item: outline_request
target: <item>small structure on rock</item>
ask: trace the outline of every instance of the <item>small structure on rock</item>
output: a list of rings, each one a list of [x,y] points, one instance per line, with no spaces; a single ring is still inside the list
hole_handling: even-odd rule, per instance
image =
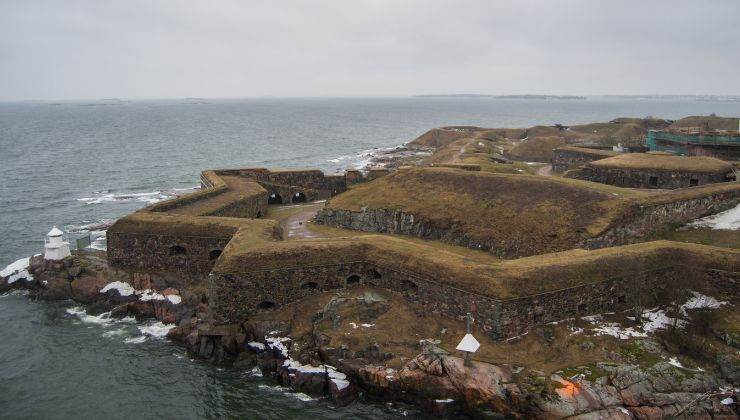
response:
[[[472,366],[470,355],[478,350],[481,344],[475,338],[472,334],[472,316],[469,312],[466,317],[467,325],[467,332],[466,334],[457,346],[456,349],[457,350],[465,352],[465,366]]]
[[[44,253],[44,260],[61,260],[71,255],[69,243],[63,239],[63,232],[55,226],[54,226],[45,238]]]

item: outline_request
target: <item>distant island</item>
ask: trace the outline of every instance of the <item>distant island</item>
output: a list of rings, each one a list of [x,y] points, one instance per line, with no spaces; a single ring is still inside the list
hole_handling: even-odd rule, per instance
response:
[[[413,97],[434,98],[483,98],[506,99],[528,99],[549,100],[553,99],[566,100],[583,100],[588,99],[584,96],[568,95],[534,95],[530,94],[520,95],[500,95],[478,94],[425,94],[423,95],[416,95]]]

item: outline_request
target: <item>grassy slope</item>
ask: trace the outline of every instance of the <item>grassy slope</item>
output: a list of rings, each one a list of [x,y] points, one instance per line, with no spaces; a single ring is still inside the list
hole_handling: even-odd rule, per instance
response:
[[[475,240],[496,247],[504,247],[519,256],[568,249],[581,239],[600,233],[614,218],[619,217],[626,201],[602,188],[586,188],[587,183],[524,175],[507,175],[465,171],[443,168],[408,169],[353,189],[332,199],[327,206],[331,208],[358,211],[364,207],[375,209],[400,209],[429,221],[440,229],[457,228]]]

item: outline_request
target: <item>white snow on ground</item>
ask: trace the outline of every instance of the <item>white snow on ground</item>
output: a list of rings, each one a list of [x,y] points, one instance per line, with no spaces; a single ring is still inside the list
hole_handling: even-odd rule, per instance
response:
[[[735,207],[726,211],[699,219],[689,224],[689,226],[698,227],[707,227],[713,229],[717,229],[736,230],[740,229],[740,204]]]
[[[102,289],[101,288],[100,293],[105,293],[111,290],[116,290],[122,296],[130,296],[134,294],[139,295],[139,301],[162,301],[166,300],[175,305],[180,304],[182,300],[179,295],[169,295],[165,296],[150,289],[140,290],[136,290],[127,282],[114,281],[108,284]]]
[[[263,343],[257,342],[251,342],[247,343],[247,345],[254,350],[259,351],[263,351],[265,350],[265,346]]]
[[[713,297],[702,294],[698,292],[692,291],[693,297],[681,306],[681,314],[686,315],[686,309],[696,309],[705,308],[716,309],[728,303],[724,301],[719,301]]]
[[[155,292],[150,289],[147,289],[142,291],[141,290],[139,300],[142,301],[161,300],[165,300],[165,297],[161,294]]]
[[[669,364],[675,367],[682,368],[686,368],[681,363],[676,357],[670,357],[668,363]]]
[[[108,284],[102,289],[101,288],[100,293],[105,293],[110,290],[117,290],[121,296],[129,296],[135,293],[135,289],[127,282],[114,281]]]
[[[174,294],[170,295],[167,295],[166,297],[169,302],[174,305],[180,304],[182,300],[182,299],[179,295],[175,295]]]
[[[734,399],[730,397],[729,397],[722,400],[721,401],[722,404],[725,405],[730,405],[735,403]]]
[[[176,325],[168,325],[158,321],[147,325],[137,327],[142,334],[149,337],[161,339],[165,338],[167,334]]]
[[[265,341],[266,341],[269,348],[279,351],[283,357],[288,358],[288,352],[287,348],[284,343],[292,340],[288,337],[265,337]]]
[[[631,337],[647,337],[648,334],[675,325],[680,328],[686,326],[686,320],[682,319],[677,319],[669,317],[663,309],[655,308],[642,312],[642,323],[640,330],[633,327],[622,327],[619,323],[613,322],[605,322],[601,315],[594,315],[581,318],[594,325],[593,329],[597,335],[609,335],[621,339],[627,339]],[[705,308],[716,309],[728,303],[720,301],[710,296],[707,296],[695,291],[691,291],[692,297],[680,306],[680,312],[683,317],[687,316],[687,309],[696,309]]]
[[[17,280],[24,279],[27,281],[31,281],[35,278],[27,271],[30,261],[30,257],[25,257],[27,258],[22,258],[10,264],[3,269],[0,273],[0,277],[8,277],[7,282],[9,285],[17,281]]]

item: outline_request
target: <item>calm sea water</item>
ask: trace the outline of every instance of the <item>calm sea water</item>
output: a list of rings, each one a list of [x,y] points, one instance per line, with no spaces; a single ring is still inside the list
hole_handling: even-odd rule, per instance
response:
[[[72,232],[89,224],[114,219],[154,201],[196,187],[201,169],[257,166],[280,167],[315,167],[331,172],[362,164],[371,149],[392,147],[410,140],[430,128],[443,125],[475,125],[491,127],[520,127],[538,124],[600,122],[622,116],[675,118],[710,113],[726,116],[740,116],[740,102],[598,99],[584,101],[408,98],[400,99],[284,99],[201,101],[167,101],[43,103],[0,103],[0,236],[0,267],[41,250],[43,236],[54,224]],[[71,303],[37,303],[15,293],[0,297],[0,418],[209,418],[238,417],[247,418],[344,417],[373,418],[414,417],[419,414],[407,408],[359,402],[343,408],[333,408],[328,402],[289,392],[248,373],[218,368],[189,358],[181,349],[160,338],[156,326],[111,321],[85,315]]]

